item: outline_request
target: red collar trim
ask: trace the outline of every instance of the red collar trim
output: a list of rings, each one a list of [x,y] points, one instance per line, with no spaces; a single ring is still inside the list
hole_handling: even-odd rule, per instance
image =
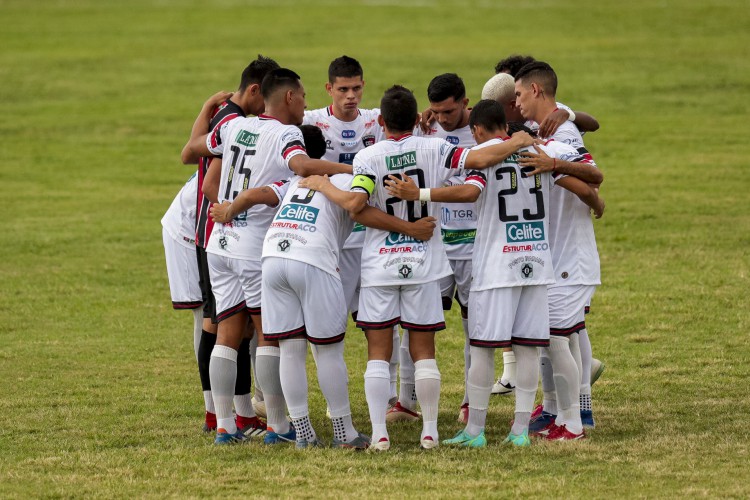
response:
[[[261,114],[257,116],[259,117],[257,118],[263,119],[267,119],[279,121],[278,119],[272,116],[263,114]]]
[[[407,133],[397,137],[395,137],[391,136],[386,139],[391,140],[397,142],[409,137],[412,136],[412,133]]]

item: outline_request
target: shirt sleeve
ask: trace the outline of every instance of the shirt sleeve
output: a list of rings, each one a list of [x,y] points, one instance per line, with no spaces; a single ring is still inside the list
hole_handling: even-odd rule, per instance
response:
[[[377,175],[375,171],[369,163],[369,157],[360,153],[354,156],[353,167],[353,173],[354,177],[352,181],[352,186],[350,190],[353,192],[362,192],[370,196],[375,192],[377,184]]]
[[[298,127],[290,126],[288,130],[281,135],[281,154],[285,163],[289,168],[289,161],[295,156],[302,154],[307,155],[305,147],[304,140],[302,133]]]
[[[444,140],[439,149],[440,162],[445,168],[452,169],[463,169],[465,164],[466,158],[470,150],[455,146]]]
[[[487,179],[485,173],[480,171],[473,170],[469,171],[465,179],[465,184],[469,184],[478,187],[482,192],[486,186]]]
[[[238,116],[234,113],[233,115],[229,115],[220,121],[211,131],[206,138],[206,146],[213,156],[222,156],[224,151],[224,143],[226,142],[232,120]]]
[[[274,192],[278,198],[279,202],[281,202],[286,194],[288,190],[290,182],[289,178],[284,180],[278,181],[268,185]]]

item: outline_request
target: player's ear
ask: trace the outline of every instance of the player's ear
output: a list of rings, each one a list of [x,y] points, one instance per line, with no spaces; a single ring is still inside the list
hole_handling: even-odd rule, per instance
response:
[[[384,119],[383,119],[382,115],[378,115],[377,118],[377,122],[379,126],[384,127],[385,125]]]
[[[463,108],[465,108],[467,107],[469,102],[469,98],[467,97],[466,97],[462,100],[462,104]]]
[[[260,85],[258,84],[252,84],[248,87],[250,94],[250,96],[255,96],[259,94],[260,94]]]
[[[421,121],[421,115],[418,113],[417,112],[415,122],[413,128],[418,127]]]
[[[326,91],[329,95],[330,96],[332,96],[333,92],[333,88],[331,83],[327,81],[325,85]]]
[[[541,90],[540,86],[536,83],[531,83],[531,88],[532,92],[535,97],[541,94]]]

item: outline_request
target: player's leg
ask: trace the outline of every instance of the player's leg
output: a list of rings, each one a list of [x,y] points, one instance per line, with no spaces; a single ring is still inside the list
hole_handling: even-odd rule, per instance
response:
[[[579,333],[578,343],[581,360],[581,375],[580,398],[581,417],[583,425],[590,428],[595,426],[592,403],[592,385],[604,369],[604,364],[600,361],[593,358],[591,345],[588,330],[584,323],[584,327]],[[589,310],[589,306],[597,287],[593,286],[587,287],[589,295],[584,308],[584,319]]]
[[[254,335],[254,330],[251,321],[248,321],[244,335],[238,351],[237,368],[238,372],[235,387],[235,395],[233,399],[235,408],[237,427],[247,438],[260,437],[266,434],[266,423],[257,417],[255,412],[251,394],[252,380],[252,372],[250,352],[250,346],[251,340]]]
[[[543,398],[540,412],[533,418],[529,428],[530,434],[546,435],[554,428],[558,412],[557,403],[557,394],[555,386],[553,367],[548,347],[539,348],[540,352],[540,372]]]
[[[415,389],[415,367],[409,350],[410,340],[408,331],[404,329],[401,339],[400,344],[393,343],[394,348],[398,345],[397,353],[392,355],[392,360],[398,357],[399,367],[399,384],[398,401],[388,410],[387,417],[388,422],[407,421],[415,421],[419,419],[421,415],[417,410],[417,399]]]
[[[386,414],[390,397],[390,377],[389,362],[391,358],[393,345],[392,338],[393,326],[400,321],[398,287],[361,287],[357,326],[365,332],[368,344],[368,362],[364,377],[365,393],[372,426],[372,450],[384,451],[390,448],[390,442],[386,426]]]
[[[440,286],[438,280],[428,283],[401,287],[400,302],[401,326],[409,331],[410,352],[415,368],[415,391],[422,412],[423,426],[420,442],[422,448],[429,449],[436,448],[439,442],[437,421],[441,382],[441,377],[435,358],[435,332],[445,329],[445,322],[440,297]]]
[[[250,341],[249,349],[251,364],[251,378],[252,376],[254,394],[251,401],[255,412],[258,417],[266,418],[266,411],[264,397],[260,385],[257,380],[256,367],[257,362],[256,355],[258,344],[258,337],[255,333],[253,324],[251,320],[250,325],[253,330],[253,335]]]
[[[217,324],[216,317],[216,304],[210,281],[210,276],[207,253],[203,247],[196,247],[196,257],[199,275],[199,284],[201,291],[203,306],[203,317],[201,334],[198,351],[198,364],[204,400],[206,414],[204,428],[206,432],[216,429],[216,418],[210,383],[209,369],[212,351],[216,343]]]
[[[469,406],[468,385],[468,374],[471,364],[469,326],[469,310],[468,306],[470,285],[471,285],[471,260],[456,260],[450,262],[454,272],[453,276],[456,284],[456,289],[453,297],[457,301],[460,308],[460,312],[464,336],[464,377],[465,383],[464,392],[464,396],[458,418],[459,422],[466,424],[468,421]],[[445,299],[445,290],[441,289],[443,300]]]

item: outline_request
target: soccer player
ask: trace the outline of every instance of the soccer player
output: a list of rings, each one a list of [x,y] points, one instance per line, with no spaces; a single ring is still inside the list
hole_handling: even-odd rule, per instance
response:
[[[465,383],[470,363],[469,349],[468,312],[469,291],[471,279],[471,264],[472,252],[476,230],[476,206],[472,203],[459,203],[442,206],[441,230],[444,247],[453,273],[440,282],[443,310],[450,310],[454,297],[458,303],[465,337],[464,354],[465,365],[464,378]],[[462,148],[470,148],[476,145],[469,126],[469,111],[464,82],[457,74],[448,73],[439,75],[432,79],[428,86],[427,93],[431,111],[436,119],[426,133],[419,127],[415,129],[415,135],[440,138]],[[459,412],[458,421],[465,424],[468,418],[468,395],[464,384],[464,396]],[[447,180],[446,185],[463,184],[466,175],[458,175]],[[416,401],[411,402],[407,401],[399,404],[407,410],[414,410],[413,406],[407,406],[407,402],[415,405]],[[389,414],[396,411],[399,407],[394,407]]]
[[[554,339],[562,339],[569,343],[578,367],[579,384],[573,384],[579,391],[561,389],[558,380],[561,376],[556,366],[560,364],[559,355],[553,352],[555,345],[550,347],[551,373],[543,368],[544,412],[534,424],[535,429],[541,432],[554,431],[568,439],[583,435],[578,418],[588,427],[594,426],[591,402],[591,350],[584,319],[585,313],[597,286],[601,283],[599,259],[592,221],[587,207],[577,198],[561,191],[553,193],[551,199],[550,242],[557,281],[549,290],[551,333]],[[523,116],[529,120],[538,121],[549,115],[556,106],[557,75],[547,63],[537,61],[522,68],[516,76],[516,102]],[[555,131],[553,139],[571,145],[585,161],[577,162],[582,172],[577,176],[598,186],[603,178],[585,147],[579,130],[569,122],[565,122]],[[554,163],[540,154],[529,153],[520,163],[531,166],[540,165],[536,170],[554,168]],[[581,410],[575,417],[561,416],[567,410],[568,398],[580,399],[579,405],[572,403],[572,408]]]
[[[297,437],[285,417],[284,399],[279,377],[279,348],[277,342],[264,340],[261,316],[261,258],[263,239],[275,213],[273,208],[258,204],[237,217],[232,222],[214,226],[207,250],[213,289],[217,304],[218,338],[211,357],[210,374],[217,414],[217,444],[243,441],[243,435],[237,431],[231,416],[230,382],[237,376],[237,351],[250,315],[258,337],[256,375],[264,394],[268,420],[268,432],[264,439],[266,443],[291,442]],[[201,154],[230,155],[221,162],[218,202],[231,201],[243,190],[287,179],[291,171],[298,175],[350,173],[351,166],[313,159],[306,154],[302,133],[295,125],[302,123],[305,106],[305,91],[298,75],[289,69],[280,68],[270,71],[263,80],[261,87],[266,113],[254,118],[239,118],[223,124],[210,133],[191,140],[190,147]],[[209,170],[206,183],[210,182],[216,170]]]
[[[181,157],[184,164],[198,163],[197,204],[194,223],[195,233],[196,254],[204,306],[204,317],[200,343],[198,351],[198,362],[206,409],[204,431],[216,430],[216,418],[211,392],[209,369],[210,358],[216,339],[216,315],[215,302],[212,291],[205,249],[214,223],[208,218],[208,208],[211,202],[203,193],[203,185],[213,157],[202,156],[190,149],[190,138],[182,151]],[[226,122],[245,115],[262,113],[264,104],[260,90],[260,83],[267,72],[279,67],[275,60],[259,55],[242,72],[238,89],[235,93],[226,95],[224,99],[206,103],[194,124],[191,133],[191,139],[207,132]],[[240,426],[249,433],[263,432],[264,426],[256,417],[250,394],[251,382],[251,354],[248,340],[243,340],[238,359],[239,375],[236,383],[234,403]]]
[[[429,198],[436,201],[455,202],[478,201],[479,219],[474,249],[470,307],[471,364],[469,372],[469,420],[467,426],[444,444],[472,447],[486,447],[484,430],[489,399],[494,377],[494,348],[512,346],[517,362],[516,406],[514,423],[505,442],[518,446],[529,446],[528,427],[538,382],[538,346],[548,345],[550,335],[547,304],[547,285],[555,281],[549,248],[547,219],[550,187],[556,183],[574,191],[598,211],[603,207],[594,189],[580,180],[570,177],[553,178],[550,174],[527,175],[518,163],[516,154],[485,171],[470,172],[464,185],[430,189],[426,195],[416,189],[413,182],[392,181],[389,187],[390,193],[406,200]],[[472,153],[509,141],[503,109],[496,101],[482,100],[470,112],[470,126],[479,145]],[[546,147],[553,157],[578,155],[571,147],[551,141]]]
[[[386,414],[389,397],[389,362],[392,352],[392,327],[397,324],[410,331],[409,348],[415,364],[415,389],[423,414],[423,427],[420,438],[421,448],[432,449],[438,446],[437,418],[440,389],[440,374],[435,359],[434,333],[445,328],[441,305],[439,280],[451,274],[440,236],[434,235],[427,241],[420,241],[384,230],[367,230],[362,260],[362,281],[357,326],[364,330],[368,341],[368,362],[365,374],[365,390],[372,426],[371,450],[384,451],[391,447],[386,427]],[[377,121],[383,127],[387,139],[357,154],[354,161],[354,178],[350,192],[338,189],[327,180],[317,176],[305,180],[301,185],[322,192],[333,201],[355,214],[361,211],[367,203],[403,219],[413,221],[439,213],[440,206],[424,198],[424,203],[406,202],[390,196],[384,184],[393,174],[417,178],[417,185],[423,188],[439,186],[459,168],[481,166],[486,167],[502,159],[520,147],[531,143],[530,135],[522,134],[503,145],[476,154],[440,139],[414,137],[411,133],[418,122],[417,103],[411,91],[400,86],[395,86],[386,91],[381,101],[381,115]]]

